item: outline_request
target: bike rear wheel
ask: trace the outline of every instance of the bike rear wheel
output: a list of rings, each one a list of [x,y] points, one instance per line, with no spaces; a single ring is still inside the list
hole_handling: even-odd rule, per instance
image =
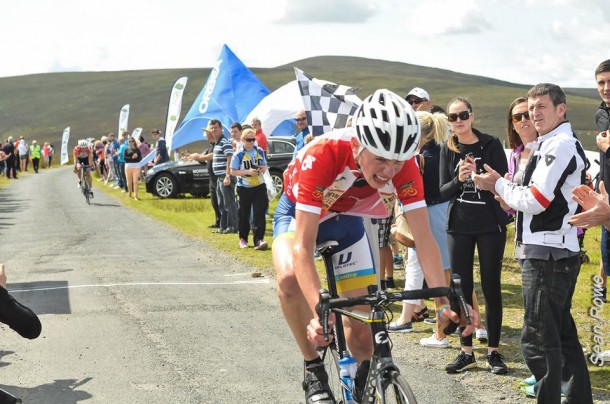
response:
[[[393,370],[385,373],[381,378],[381,386],[377,386],[377,398],[376,402],[381,403],[417,404],[417,401],[410,387],[404,378],[399,372]]]

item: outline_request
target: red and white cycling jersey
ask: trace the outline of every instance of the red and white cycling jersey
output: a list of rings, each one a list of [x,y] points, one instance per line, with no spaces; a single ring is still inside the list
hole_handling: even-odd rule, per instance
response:
[[[333,212],[376,218],[389,217],[397,197],[401,201],[404,211],[425,207],[422,176],[414,158],[408,160],[388,184],[380,189],[375,189],[366,183],[354,184],[357,179],[362,178],[359,182],[364,181],[355,162],[350,141],[356,135],[355,128],[337,129],[325,135],[318,137],[301,150],[290,164],[284,174],[285,192],[288,198],[296,204],[296,209],[319,214],[324,217]]]
[[[76,146],[73,151],[73,152],[77,159],[82,159],[89,158],[87,157],[91,154],[91,150],[88,148],[82,148],[78,146]]]

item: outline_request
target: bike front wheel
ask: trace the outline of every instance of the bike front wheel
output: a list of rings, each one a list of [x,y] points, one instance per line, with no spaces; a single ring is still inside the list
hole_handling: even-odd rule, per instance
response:
[[[82,186],[82,191],[85,197],[86,201],[87,204],[90,205],[90,190],[88,186],[88,183],[87,185],[85,181],[84,184]]]
[[[383,403],[416,404],[417,402],[415,397],[410,387],[402,375],[396,370],[385,372],[387,373],[381,377],[381,386],[377,386],[377,393],[376,391],[377,398],[376,402]]]
[[[337,403],[343,403],[343,391],[339,374],[339,370],[338,355],[334,339],[322,352],[322,357],[326,371],[328,375],[328,384],[333,395]]]

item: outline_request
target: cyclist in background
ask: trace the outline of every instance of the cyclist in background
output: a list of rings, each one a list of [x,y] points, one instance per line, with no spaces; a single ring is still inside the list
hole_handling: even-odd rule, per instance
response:
[[[315,308],[319,300],[320,279],[315,267],[313,254],[316,244],[329,240],[336,240],[339,244],[333,256],[338,292],[343,296],[357,296],[366,294],[368,285],[377,283],[373,255],[365,230],[363,217],[382,218],[389,216],[397,198],[402,202],[404,214],[418,244],[417,253],[429,287],[446,286],[439,250],[430,230],[420,171],[412,157],[416,151],[420,137],[420,128],[414,112],[403,98],[383,88],[366,98],[354,114],[352,127],[337,130],[315,139],[299,152],[284,174],[285,190],[275,210],[273,257],[278,279],[278,295],[283,313],[305,361],[306,369],[303,384],[307,403],[333,403],[334,399],[328,385],[328,376],[315,347],[327,345],[323,338],[322,327]],[[369,327],[345,317],[344,322],[346,339],[352,355],[357,358],[360,365],[356,377],[356,396],[360,396],[366,377],[373,346]],[[459,315],[447,309],[448,298],[436,298],[438,310],[437,316],[445,326],[451,321],[459,321]],[[478,321],[471,312],[474,321],[464,331],[464,335],[471,334]],[[330,326],[335,322],[331,313]],[[354,310],[367,310],[357,306]]]
[[[77,146],[73,150],[73,158],[75,166],[74,170],[77,175],[78,179],[78,187],[80,188],[80,183],[82,172],[82,167],[85,166],[85,170],[87,182],[91,191],[92,186],[91,171],[93,164],[93,154],[87,140],[82,139],[78,141]],[[92,191],[89,192],[93,195]]]

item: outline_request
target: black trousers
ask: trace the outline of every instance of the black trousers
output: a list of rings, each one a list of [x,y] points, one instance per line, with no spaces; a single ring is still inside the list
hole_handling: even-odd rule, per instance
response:
[[[210,176],[209,189],[211,201],[212,208],[214,209],[215,215],[215,225],[220,227],[220,220],[221,214],[220,210],[216,191],[217,185],[217,176],[212,175],[210,168]]]
[[[478,253],[480,268],[481,287],[485,298],[486,322],[488,333],[488,347],[498,347],[499,345],[503,314],[501,288],[501,279],[502,261],[506,240],[506,232],[496,232],[492,233],[474,234],[448,233],[448,245],[452,270],[460,276],[464,295],[467,303],[472,305],[472,292],[474,287],[473,272],[475,246]],[[461,346],[472,347],[472,335],[465,337],[461,337]]]
[[[264,239],[266,228],[266,220],[265,216],[269,202],[267,196],[267,189],[264,183],[258,186],[250,188],[239,186],[237,188],[237,194],[239,198],[238,219],[238,229],[239,237],[248,240],[248,235],[250,231],[250,214],[252,211],[252,225],[254,246],[256,246],[258,242]]]

